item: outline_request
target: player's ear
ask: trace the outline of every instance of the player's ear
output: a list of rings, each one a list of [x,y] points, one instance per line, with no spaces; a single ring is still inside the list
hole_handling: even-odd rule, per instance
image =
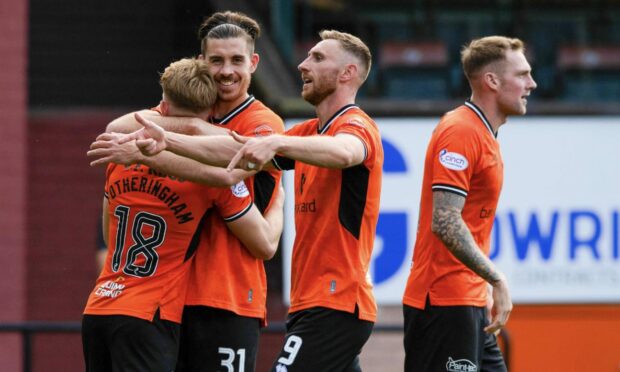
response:
[[[199,54],[197,58],[199,60],[205,60],[205,58],[203,54]]]
[[[348,81],[354,79],[358,76],[358,69],[356,65],[354,64],[346,64],[340,76],[342,81]]]
[[[163,116],[168,116],[169,109],[169,105],[168,102],[163,99],[160,102],[160,108]]]
[[[258,65],[260,58],[258,54],[256,53],[252,53],[250,57],[250,62],[251,64],[250,69],[251,73],[254,73]]]
[[[488,72],[484,73],[483,78],[483,83],[492,90],[495,91],[499,90],[500,85],[500,81],[498,75],[493,72]]]

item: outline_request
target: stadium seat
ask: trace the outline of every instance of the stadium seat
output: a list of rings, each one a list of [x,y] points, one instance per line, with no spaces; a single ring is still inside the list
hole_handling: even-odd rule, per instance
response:
[[[563,86],[563,98],[575,101],[608,101],[617,100],[620,95],[620,45],[591,47],[585,46],[562,46],[558,51],[557,67],[561,74]]]
[[[379,68],[382,79],[384,96],[394,99],[440,99],[448,97],[448,52],[444,44],[440,42],[386,42],[381,45],[379,55]]]

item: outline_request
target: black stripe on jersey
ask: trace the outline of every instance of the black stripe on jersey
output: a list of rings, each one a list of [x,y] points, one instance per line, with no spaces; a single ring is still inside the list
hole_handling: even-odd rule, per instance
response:
[[[249,205],[243,210],[238,213],[231,216],[226,217],[222,217],[225,222],[232,222],[240,218],[246,214],[248,212],[249,212],[253,205],[253,203],[249,203]]]
[[[468,193],[468,191],[451,185],[441,184],[433,184],[432,186],[432,190],[435,191],[444,191],[449,192],[460,195],[464,197],[467,197]]]
[[[466,100],[465,105],[466,106],[476,113],[476,114],[481,120],[487,128],[494,138],[497,138],[497,133],[495,133],[492,127],[481,109],[472,102],[471,101],[467,101]]]
[[[254,177],[253,183],[254,189],[254,202],[257,207],[263,215],[272,198],[274,193],[276,182],[275,178],[268,172],[263,171],[257,173]]]
[[[281,156],[277,155],[272,159],[272,164],[279,170],[293,170],[295,167],[295,160]]]
[[[353,108],[357,108],[357,106],[353,104],[348,104],[343,107],[336,112],[326,123],[323,127],[322,129],[321,129],[317,127],[317,132],[318,134],[322,134],[326,132],[331,125],[336,119],[347,111]]]
[[[238,106],[232,110],[221,119],[211,117],[209,120],[212,124],[225,125],[233,119],[237,115],[245,109],[251,105],[251,103],[255,101],[255,96],[250,95],[247,99]]]
[[[367,192],[369,182],[370,170],[361,164],[353,167],[342,169],[342,177],[340,195],[339,209],[338,214],[341,225],[353,235],[357,239],[359,239],[362,220],[366,203]]]
[[[209,209],[211,210],[206,211],[202,217],[199,223],[186,251],[186,256],[185,254],[184,262],[190,259],[195,253],[199,245],[200,241],[201,232],[204,227],[205,222],[208,216],[212,213],[213,209]]]

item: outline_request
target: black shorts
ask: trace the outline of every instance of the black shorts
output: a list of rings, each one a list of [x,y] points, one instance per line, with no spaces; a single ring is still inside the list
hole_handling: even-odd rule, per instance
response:
[[[424,311],[404,305],[403,310],[405,322],[405,335],[404,339],[405,355],[405,372],[439,371],[506,372],[506,367],[501,352],[498,346],[496,336],[485,333],[483,329],[488,323],[485,308],[470,306],[433,306],[427,301]]]
[[[131,316],[117,315],[84,315],[82,321],[82,338],[86,372],[99,372],[146,371],[169,372],[174,371],[177,358],[180,327],[178,323],[159,319],[159,311],[152,322]]]
[[[325,371],[335,372],[344,371],[348,372],[361,371],[359,364],[359,355],[363,346],[370,336],[374,323],[358,319],[357,310],[355,314],[321,307],[316,307],[289,314],[287,322],[287,333],[284,341],[284,345],[273,366],[271,371],[280,372],[306,371],[310,372]]]
[[[177,372],[200,371],[237,371],[254,372],[258,348],[258,342],[260,327],[260,319],[256,318],[240,316],[230,311],[203,306],[185,306],[181,330],[181,340]]]

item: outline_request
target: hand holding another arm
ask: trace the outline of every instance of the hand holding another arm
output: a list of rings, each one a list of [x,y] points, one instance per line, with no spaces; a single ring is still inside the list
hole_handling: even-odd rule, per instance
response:
[[[120,143],[120,138],[125,135],[114,133],[105,133],[98,136],[95,142],[90,145],[90,150],[87,152],[87,156],[92,159],[90,163],[91,166],[104,165],[110,163],[114,163],[126,165],[140,163],[144,157],[133,140],[128,142]]]

